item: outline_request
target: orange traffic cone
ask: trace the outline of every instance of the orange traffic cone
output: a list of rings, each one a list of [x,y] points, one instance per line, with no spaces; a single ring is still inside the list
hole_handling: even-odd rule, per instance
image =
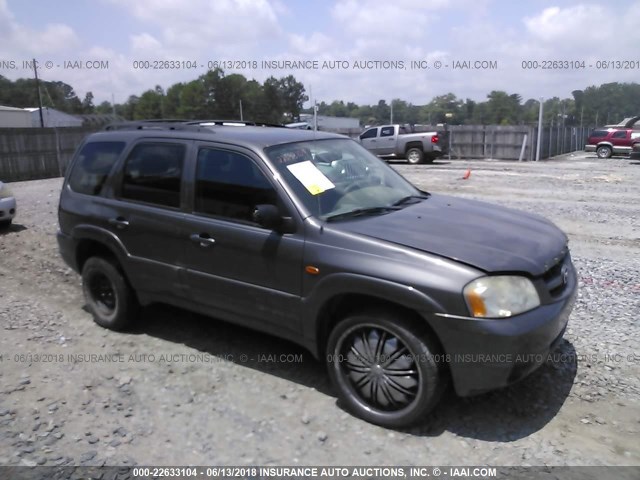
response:
[[[462,179],[466,179],[465,180],[469,178],[471,174],[471,170],[469,169],[468,169],[467,170],[463,176]]]

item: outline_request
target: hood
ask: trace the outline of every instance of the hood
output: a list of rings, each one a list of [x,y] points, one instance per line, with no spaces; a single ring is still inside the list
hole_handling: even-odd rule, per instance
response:
[[[340,229],[446,257],[472,266],[488,272],[526,272],[534,276],[541,275],[558,261],[567,243],[567,236],[552,223],[542,217],[482,202],[440,195],[431,195],[428,199],[387,214],[360,218],[339,223]]]

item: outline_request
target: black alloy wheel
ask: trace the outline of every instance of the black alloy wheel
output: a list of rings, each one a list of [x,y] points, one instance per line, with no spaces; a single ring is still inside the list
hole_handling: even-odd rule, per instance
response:
[[[409,425],[423,418],[439,399],[444,383],[437,355],[438,349],[433,341],[410,322],[391,312],[371,312],[348,317],[336,326],[328,339],[328,357],[329,373],[342,401],[348,409],[358,416],[370,422],[387,427],[400,427]]]

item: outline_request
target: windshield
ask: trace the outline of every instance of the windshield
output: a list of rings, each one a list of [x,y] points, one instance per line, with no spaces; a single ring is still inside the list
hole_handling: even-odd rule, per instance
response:
[[[336,220],[362,214],[380,214],[401,208],[415,201],[419,201],[426,196],[383,162],[354,141],[346,138],[299,142],[269,147],[264,150],[284,180],[299,199],[313,215],[323,220]]]

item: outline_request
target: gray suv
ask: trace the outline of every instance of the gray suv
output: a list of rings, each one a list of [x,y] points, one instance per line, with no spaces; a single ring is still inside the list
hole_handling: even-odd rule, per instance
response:
[[[578,287],[565,234],[544,218],[496,206],[421,191],[355,141],[335,134],[253,125],[225,125],[220,122],[136,122],[87,136],[72,160],[63,185],[59,207],[59,249],[64,260],[82,276],[86,304],[99,325],[120,331],[135,321],[139,307],[159,301],[277,335],[300,344],[325,363],[340,400],[351,411],[365,420],[388,427],[402,427],[418,421],[435,405],[449,380],[459,396],[468,396],[519,381],[542,364],[563,335]]]

